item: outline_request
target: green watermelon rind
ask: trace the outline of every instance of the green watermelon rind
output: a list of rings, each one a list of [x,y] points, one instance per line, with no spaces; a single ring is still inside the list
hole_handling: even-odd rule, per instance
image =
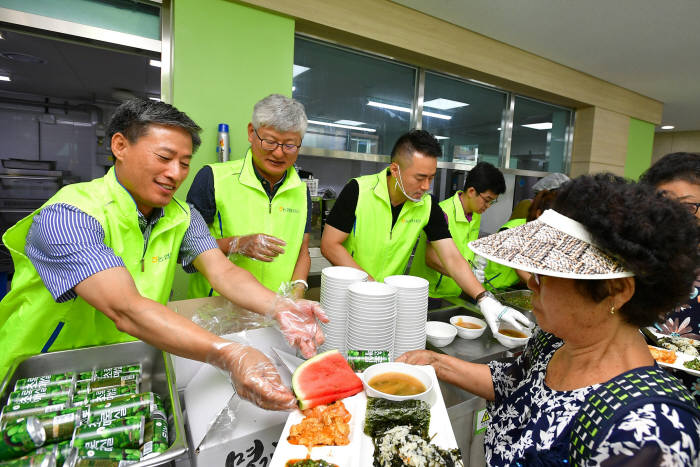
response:
[[[338,350],[330,350],[319,354],[309,359],[300,365],[295,371],[292,377],[292,389],[299,402],[299,406],[302,410],[322,404],[325,404],[359,393],[363,388],[362,382],[352,370],[348,363],[342,356]],[[301,378],[308,369],[329,358],[338,362],[342,371],[335,377],[342,378],[348,378],[356,383],[353,385],[347,385],[339,390],[329,390],[318,392],[318,388],[314,388],[315,392],[313,394],[308,391],[304,392],[302,389]],[[340,364],[341,359],[343,364]]]

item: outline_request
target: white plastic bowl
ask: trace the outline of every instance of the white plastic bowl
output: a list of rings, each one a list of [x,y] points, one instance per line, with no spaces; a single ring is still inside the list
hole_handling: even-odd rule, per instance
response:
[[[457,315],[450,318],[450,322],[457,330],[459,337],[466,339],[475,339],[481,336],[485,331],[488,324],[483,320],[475,317],[463,315]],[[481,326],[479,329],[475,329],[465,328],[457,325],[459,321],[472,323]]]
[[[371,366],[364,371],[362,377],[364,386],[367,396],[376,397],[397,401],[416,399],[428,401],[429,395],[433,385],[432,380],[428,374],[417,366],[398,362],[387,362],[385,363],[379,363]],[[379,391],[369,386],[369,382],[374,376],[388,372],[398,372],[407,374],[416,378],[424,384],[427,389],[422,393],[409,396],[401,396],[389,394]]]
[[[524,338],[517,338],[504,335],[500,332],[496,332],[494,336],[499,343],[506,347],[511,348],[522,346],[529,340],[531,336],[531,332],[527,329],[523,329],[522,332],[528,336]],[[516,330],[512,327],[507,325],[502,325],[499,327],[499,331],[503,329],[507,329]]]
[[[436,347],[443,347],[450,344],[456,336],[458,331],[455,326],[447,323],[436,321],[428,321],[426,324],[426,336],[429,343]]]

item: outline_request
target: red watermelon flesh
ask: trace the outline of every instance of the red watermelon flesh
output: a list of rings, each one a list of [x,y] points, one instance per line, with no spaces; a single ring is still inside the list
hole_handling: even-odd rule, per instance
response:
[[[292,379],[292,388],[299,402],[299,406],[302,410],[331,402],[354,395],[363,389],[362,381],[353,371],[343,356],[336,350],[331,350],[314,356],[299,366],[294,373]]]

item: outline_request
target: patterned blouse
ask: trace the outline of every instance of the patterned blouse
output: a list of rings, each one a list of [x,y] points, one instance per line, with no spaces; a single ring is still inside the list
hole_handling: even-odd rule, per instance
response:
[[[495,401],[489,404],[490,423],[485,436],[486,463],[493,466],[516,465],[537,465],[542,466],[566,464],[569,456],[570,436],[574,418],[589,393],[600,385],[589,386],[569,391],[554,391],[545,384],[546,368],[555,350],[563,344],[559,340],[543,352],[528,370],[523,363],[523,354],[516,358],[489,362],[495,391]],[[589,461],[589,465],[618,466],[626,465],[665,466],[685,466],[700,465],[700,423],[690,411],[679,410],[678,407],[658,402],[643,405],[633,410],[614,426],[598,446],[597,453]]]

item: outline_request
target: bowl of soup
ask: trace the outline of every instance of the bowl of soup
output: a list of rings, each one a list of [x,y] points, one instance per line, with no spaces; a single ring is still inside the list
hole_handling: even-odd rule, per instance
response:
[[[364,388],[368,396],[398,401],[412,399],[427,400],[432,387],[432,380],[427,372],[415,365],[396,362],[387,362],[373,365],[366,369],[362,374]]]
[[[526,329],[521,331],[503,323],[499,328],[498,332],[494,336],[498,342],[505,346],[505,347],[512,348],[525,345],[531,336],[530,330]]]
[[[465,339],[475,339],[481,336],[485,331],[487,324],[484,320],[475,317],[463,315],[457,315],[450,318],[450,322],[457,330],[458,336]]]

